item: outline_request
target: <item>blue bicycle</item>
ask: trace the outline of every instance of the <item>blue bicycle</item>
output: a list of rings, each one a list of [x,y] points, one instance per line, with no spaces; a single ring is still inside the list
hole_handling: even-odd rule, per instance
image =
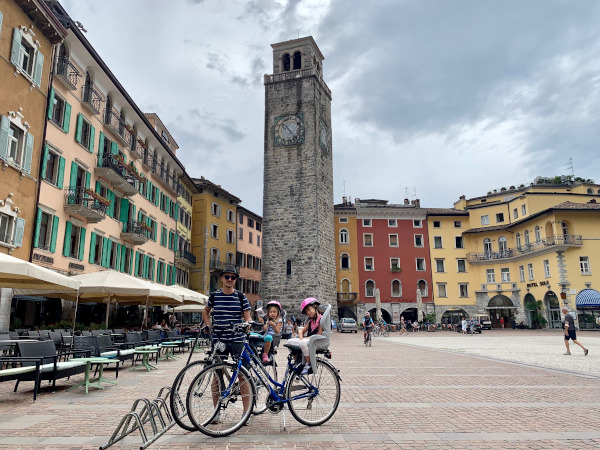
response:
[[[328,349],[317,350],[319,356],[307,375],[301,375],[303,358],[299,347],[293,347],[286,344],[290,351],[287,360],[287,367],[281,383],[271,377],[250,345],[246,341],[242,352],[236,362],[220,361],[208,366],[197,375],[191,383],[187,394],[186,407],[190,420],[199,431],[211,437],[222,437],[234,433],[244,425],[250,416],[258,398],[257,391],[266,390],[265,395],[259,395],[271,413],[280,413],[286,404],[294,418],[301,423],[308,426],[322,425],[332,417],[339,405],[341,390],[338,370],[327,360],[332,358]],[[247,333],[252,323],[234,325],[233,330],[243,330]]]

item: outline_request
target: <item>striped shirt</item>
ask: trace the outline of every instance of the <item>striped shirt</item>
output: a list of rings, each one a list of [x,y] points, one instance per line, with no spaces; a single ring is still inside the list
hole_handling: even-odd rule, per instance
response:
[[[243,316],[242,311],[246,311],[252,309],[245,295],[235,290],[232,294],[228,295],[224,294],[221,288],[210,295],[207,305],[212,311],[212,317],[214,332],[220,336],[220,340],[226,343],[243,343],[244,339],[244,333],[240,332],[235,333],[229,329],[234,324],[243,322]],[[243,299],[243,309],[241,308],[240,293]]]

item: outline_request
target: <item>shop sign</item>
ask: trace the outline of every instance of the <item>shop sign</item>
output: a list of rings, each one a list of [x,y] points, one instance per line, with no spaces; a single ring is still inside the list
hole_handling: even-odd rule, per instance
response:
[[[527,285],[527,289],[528,288],[543,286],[548,286],[550,285],[549,281],[540,281],[539,283],[537,282],[528,283]]]

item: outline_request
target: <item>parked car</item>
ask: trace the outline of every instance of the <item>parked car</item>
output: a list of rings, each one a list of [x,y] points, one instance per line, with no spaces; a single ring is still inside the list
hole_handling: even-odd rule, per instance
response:
[[[491,330],[492,328],[492,323],[490,318],[489,315],[485,314],[477,314],[473,316],[480,324],[482,329]]]
[[[354,331],[356,334],[358,330],[357,324],[355,320],[351,318],[343,318],[339,320],[337,327],[337,331],[339,332],[343,332],[347,331],[350,332]]]

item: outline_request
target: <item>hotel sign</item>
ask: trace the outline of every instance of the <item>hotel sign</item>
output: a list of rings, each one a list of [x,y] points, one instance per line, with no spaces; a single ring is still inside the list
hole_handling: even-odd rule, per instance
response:
[[[550,286],[549,281],[540,281],[539,283],[537,282],[528,283],[527,286],[527,288],[529,288],[541,286]]]

